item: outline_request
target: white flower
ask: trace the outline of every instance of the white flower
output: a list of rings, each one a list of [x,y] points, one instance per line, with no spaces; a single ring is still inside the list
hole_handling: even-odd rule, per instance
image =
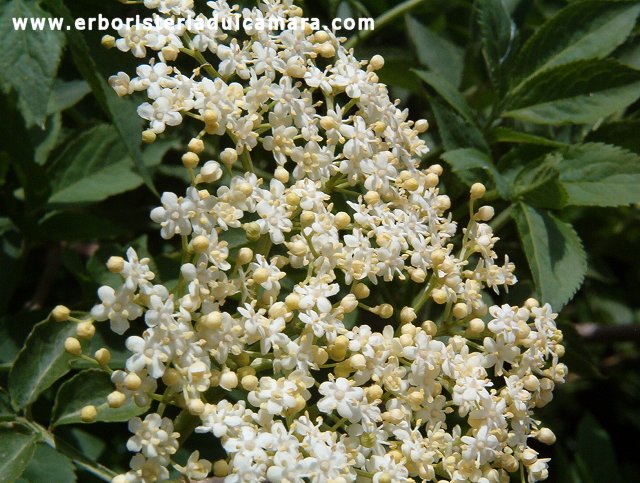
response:
[[[161,233],[164,239],[169,239],[176,234],[183,235],[189,235],[193,229],[190,220],[191,213],[195,210],[195,205],[188,199],[179,198],[176,194],[169,192],[164,192],[161,198],[162,207],[154,208],[151,212],[151,219],[155,222],[160,224],[162,228]]]
[[[130,326],[129,321],[137,319],[142,315],[143,311],[141,307],[132,301],[132,292],[123,287],[117,291],[108,286],[103,286],[98,289],[98,296],[102,302],[91,309],[91,316],[98,321],[110,320],[111,329],[118,334],[123,334]]]
[[[175,467],[180,473],[193,480],[204,480],[211,471],[212,465],[210,461],[204,459],[200,459],[199,451],[194,451],[190,456],[185,466],[174,465]]]
[[[348,379],[341,377],[334,382],[327,381],[322,383],[319,388],[319,392],[324,397],[319,400],[317,404],[318,409],[326,414],[336,410],[340,416],[348,419],[353,422],[356,422],[362,417],[358,408],[358,403],[362,401],[364,393],[362,388],[353,386]]]
[[[146,416],[144,421],[137,417],[132,418],[129,422],[129,430],[135,435],[130,437],[127,443],[127,450],[135,452],[140,452],[147,458],[160,458],[160,461],[168,461],[168,458],[177,451],[179,433],[173,431],[173,422],[167,418],[162,418],[159,414],[151,413]]]

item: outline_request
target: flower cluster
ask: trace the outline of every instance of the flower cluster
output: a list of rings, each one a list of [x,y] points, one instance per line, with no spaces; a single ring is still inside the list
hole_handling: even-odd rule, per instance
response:
[[[132,399],[141,406],[158,399],[158,411],[130,420],[131,471],[114,479],[115,483],[167,480],[170,465],[191,480],[223,475],[228,482],[369,481],[380,483],[410,481],[507,482],[510,474],[524,468],[530,483],[547,478],[547,462],[529,444],[532,437],[549,445],[556,438],[534,418],[533,410],[550,402],[555,384],[565,381],[566,367],[557,360],[565,352],[552,308],[531,298],[523,306],[491,305],[491,297],[517,282],[511,261],[499,261],[490,224],[494,209],[477,205],[486,190],[480,183],[470,188],[470,219],[462,230],[450,216],[450,198],[439,189],[441,165],[419,166],[427,148],[420,136],[428,127],[425,120],[412,122],[391,98],[375,72],[385,65],[382,56],[359,62],[332,32],[311,30],[250,31],[232,36],[217,30],[188,31],[184,25],[169,31],[151,26],[120,30],[118,39],[106,38],[104,43],[152,60],[138,67],[134,79],[121,72],[109,80],[120,96],[143,91],[148,99],[137,110],[150,124],[143,137],[147,142],[189,117],[202,129],[182,158],[194,181],[184,194],[166,193],[151,214],[164,239],[182,239],[183,260],[177,285],[163,285],[133,249],[108,261],[109,270],[122,276],[121,286],[99,288],[100,303],[91,310],[92,321],[108,321],[118,335],[133,330],[126,342],[131,357],[111,376],[117,390],[108,397],[112,408]],[[192,0],[144,0],[156,15],[187,18],[207,15],[290,19],[303,14],[290,0],[263,0],[257,8],[241,10],[223,0],[207,2],[210,10],[196,15]],[[219,439],[228,457],[212,463],[194,452],[183,467],[173,461],[184,416],[174,420],[163,415],[181,412],[198,419],[195,431]],[[193,60],[197,68],[185,75],[171,62]],[[405,305],[389,305],[398,286],[406,290]],[[241,248],[229,245],[230,238],[244,232],[247,241]]]

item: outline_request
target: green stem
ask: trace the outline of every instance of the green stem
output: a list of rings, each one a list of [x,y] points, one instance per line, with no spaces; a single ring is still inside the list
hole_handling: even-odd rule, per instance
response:
[[[375,19],[375,26],[376,30],[379,29],[392,22],[397,18],[407,13],[414,8],[421,4],[425,0],[408,0],[389,10]],[[361,41],[365,40],[373,34],[374,30],[368,30],[351,37],[343,46],[348,49],[356,46]]]
[[[494,218],[490,225],[494,233],[501,229],[509,220],[513,209],[513,204],[500,213],[499,215]]]

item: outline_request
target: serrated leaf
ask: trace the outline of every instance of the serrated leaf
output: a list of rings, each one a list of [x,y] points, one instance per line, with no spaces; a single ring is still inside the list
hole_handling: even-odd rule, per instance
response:
[[[611,145],[596,143],[590,143],[574,147],[565,151],[559,165],[560,180],[570,196],[568,202],[573,205],[590,206],[618,206],[640,202],[640,157],[636,154]]]
[[[73,483],[76,481],[75,468],[70,459],[46,444],[41,443],[36,446],[35,452],[29,463],[20,478],[19,483],[40,483],[48,481],[64,483]]]
[[[36,437],[33,433],[29,433],[19,427],[15,427],[11,429],[4,427],[0,427],[0,483],[11,483],[18,479],[25,469],[35,451]]]
[[[51,16],[41,8],[35,0],[11,0],[5,6],[0,17],[0,43],[3,47],[0,51],[0,81],[12,86],[18,94],[19,100],[18,104],[28,124],[43,124],[47,114],[47,107],[64,43],[64,36],[62,32],[46,28],[39,30],[33,29],[29,26],[24,30],[14,27],[13,19],[45,19]]]
[[[22,408],[36,400],[40,393],[48,388],[61,377],[69,371],[69,362],[72,357],[64,349],[64,342],[67,337],[74,336],[77,331],[74,323],[60,323],[49,321],[43,321],[35,326],[17,357],[9,374],[9,391],[15,408]]]
[[[640,154],[640,127],[640,119],[625,119],[621,121],[602,125],[595,131],[590,132],[585,141],[594,142],[602,142],[608,144],[616,145],[639,154]]]
[[[458,46],[438,35],[425,26],[421,23],[410,16],[406,16],[406,25],[408,35],[416,51],[417,56],[420,63],[439,75],[444,78],[455,87],[459,86],[461,81],[464,67],[464,51]]]
[[[591,123],[622,110],[640,97],[640,72],[611,60],[580,61],[549,69],[531,78],[510,94],[503,116],[541,124],[559,125],[572,123],[581,124]]]
[[[584,1],[572,3],[536,30],[534,34],[526,43],[518,55],[515,71],[519,78],[557,66],[579,60],[594,58],[604,58],[625,40],[635,25],[635,20],[640,10],[639,2],[601,1]]]
[[[106,125],[99,125],[82,134],[70,144],[55,162],[50,173],[51,177],[52,194],[49,200],[49,204],[87,203],[101,201],[113,195],[125,192],[136,188],[144,182],[133,170],[133,165],[127,155],[126,150],[113,127]]]
[[[531,191],[532,187],[546,182],[555,175],[546,178],[544,173],[554,173],[566,195],[565,204],[577,206],[619,206],[640,202],[640,156],[616,146],[599,143],[588,143],[571,147],[551,153],[540,162],[534,162],[532,168],[522,173],[516,182],[517,186],[522,188],[520,193]]]
[[[457,88],[455,87],[444,78],[435,73],[419,70],[412,70],[416,75],[430,86],[452,107],[468,121],[475,124],[475,115],[473,111]]]
[[[105,422],[122,422],[147,411],[148,407],[139,407],[131,399],[119,408],[110,408],[107,402],[107,395],[115,390],[108,374],[101,370],[95,369],[89,369],[79,373],[61,386],[57,393],[52,414],[52,423],[53,427],[70,424],[83,423],[80,414],[83,407],[89,405],[95,406],[97,411],[96,421]]]
[[[455,111],[449,108],[437,99],[431,99],[430,102],[440,136],[445,149],[447,151],[464,148],[473,148],[483,152],[489,152],[489,147],[482,133],[477,127]]]
[[[540,300],[544,303],[550,303],[554,310],[560,310],[573,296],[582,284],[587,268],[586,254],[583,248],[582,243],[572,226],[558,219],[545,211],[537,209],[524,203],[514,205],[512,215],[517,225],[518,230]]]
[[[74,62],[80,73],[90,86],[97,101],[111,120],[130,156],[133,160],[138,174],[153,193],[157,194],[150,174],[144,163],[140,146],[140,134],[142,122],[136,112],[136,108],[132,102],[124,99],[120,99],[108,85],[98,70],[82,32],[72,29],[66,32]],[[62,0],[43,0],[50,10],[59,17],[64,18],[65,24],[73,25],[73,16]]]
[[[501,0],[477,0],[475,6],[483,55],[489,76],[493,85],[500,93],[503,89],[503,74],[504,66],[510,54],[516,31],[515,26]]]
[[[451,165],[453,173],[467,172],[474,169],[479,169],[487,172],[495,184],[498,191],[503,198],[508,198],[509,192],[509,186],[507,185],[491,159],[488,155],[475,149],[459,149],[445,152],[441,157]]]

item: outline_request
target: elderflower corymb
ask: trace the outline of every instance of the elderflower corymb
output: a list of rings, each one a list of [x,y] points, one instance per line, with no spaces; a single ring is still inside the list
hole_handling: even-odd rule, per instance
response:
[[[194,182],[181,193],[165,193],[150,215],[165,240],[181,239],[183,258],[177,285],[166,287],[132,248],[125,259],[110,259],[109,268],[123,279],[118,287],[102,287],[91,315],[95,321],[109,321],[115,333],[128,333],[126,368],[113,372],[109,405],[118,407],[131,398],[141,406],[160,401],[147,416],[130,420],[131,471],[113,479],[118,482],[158,481],[179,473],[194,481],[220,475],[230,482],[277,481],[446,481],[503,482],[522,467],[531,483],[547,477],[547,461],[528,446],[532,437],[551,444],[556,438],[535,419],[534,409],[550,402],[555,385],[564,381],[567,368],[557,360],[565,352],[552,308],[530,298],[522,307],[489,304],[490,298],[516,283],[515,268],[506,256],[501,263],[494,249],[498,239],[487,222],[494,216],[492,207],[476,206],[486,189],[476,183],[470,191],[471,218],[462,230],[449,212],[451,200],[438,188],[441,165],[420,166],[427,147],[419,135],[427,129],[426,121],[411,122],[374,72],[385,64],[380,56],[360,62],[331,31],[293,30],[230,33],[206,28],[202,22],[199,28],[140,26],[121,29],[115,46],[147,61],[138,67],[134,79],[121,72],[109,81],[120,96],[142,91],[147,98],[137,112],[148,121],[147,141],[185,121],[201,130],[183,160]],[[290,0],[265,0],[253,9],[230,6],[225,0],[209,1],[204,12],[194,12],[194,1],[144,1],[145,6],[161,17],[296,18],[303,14]],[[227,457],[212,463],[196,451],[183,463],[174,460],[181,434],[190,428],[220,441]],[[400,287],[415,297],[396,307],[389,296]],[[240,250],[230,247],[228,239],[243,229],[249,241]],[[177,58],[194,69],[184,73],[172,64]]]

